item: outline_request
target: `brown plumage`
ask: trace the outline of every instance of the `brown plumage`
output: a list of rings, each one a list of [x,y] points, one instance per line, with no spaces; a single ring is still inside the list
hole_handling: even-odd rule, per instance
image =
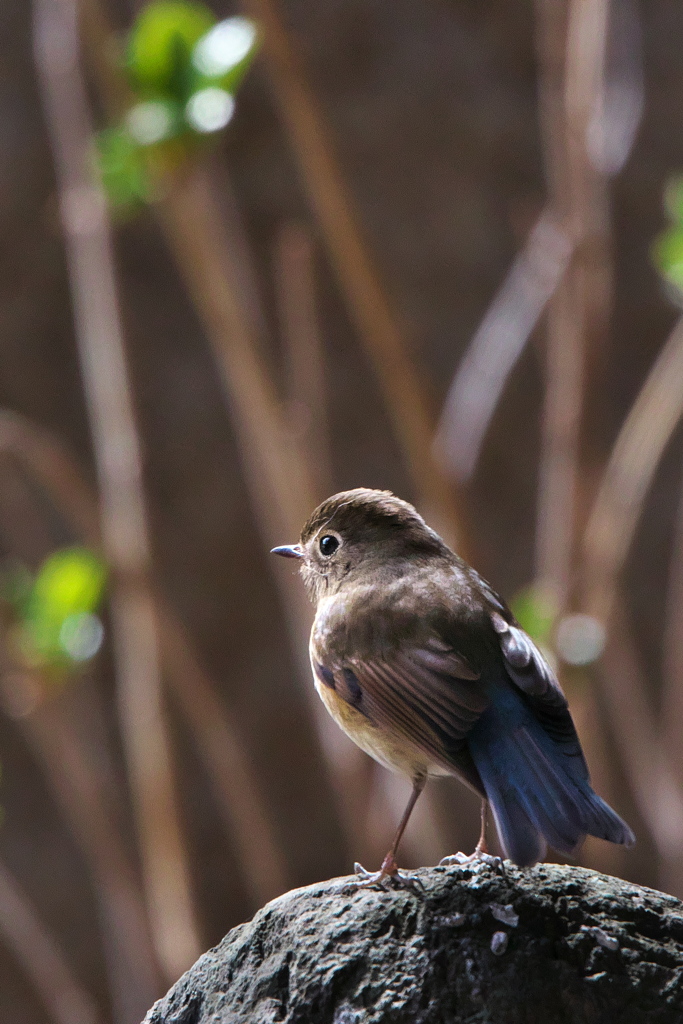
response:
[[[412,506],[388,492],[360,488],[335,495],[317,508],[303,528],[299,544],[274,550],[300,559],[302,580],[317,609],[309,646],[316,688],[332,717],[359,746],[384,765],[413,779],[414,794],[378,879],[396,875],[395,850],[412,807],[428,776],[454,774],[491,803],[504,849],[517,863],[530,864],[544,856],[547,841],[565,853],[574,850],[588,833],[618,842],[632,842],[631,830],[590,788],[587,768],[565,698],[550,667],[499,596],[431,530]]]

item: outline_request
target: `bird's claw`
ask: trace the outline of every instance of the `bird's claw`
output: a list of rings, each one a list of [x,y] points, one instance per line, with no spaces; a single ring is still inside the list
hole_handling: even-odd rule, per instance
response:
[[[457,853],[443,857],[439,862],[439,866],[444,866],[461,865],[471,863],[476,859],[478,859],[482,855],[476,851],[469,855],[464,854],[461,850]]]
[[[385,861],[378,872],[369,872],[359,863],[354,863],[354,871],[362,880],[357,883],[358,888],[367,888],[378,886],[386,891],[392,886],[405,889],[420,897],[424,894],[426,888],[419,877],[400,870],[393,860],[390,864]]]

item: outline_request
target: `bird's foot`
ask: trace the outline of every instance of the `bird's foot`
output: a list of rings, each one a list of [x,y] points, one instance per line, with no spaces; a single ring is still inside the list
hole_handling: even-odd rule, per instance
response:
[[[459,852],[453,855],[446,856],[440,860],[439,866],[464,865],[482,863],[487,865],[498,871],[505,877],[505,869],[503,859],[498,856],[491,855],[485,845],[479,843],[473,853],[469,855]]]
[[[386,890],[391,886],[405,889],[418,896],[422,896],[425,890],[422,881],[415,875],[400,870],[393,856],[389,853],[385,858],[380,870],[376,872],[369,872],[357,862],[354,866],[355,873],[363,879],[357,883],[359,888],[368,888],[376,886]]]

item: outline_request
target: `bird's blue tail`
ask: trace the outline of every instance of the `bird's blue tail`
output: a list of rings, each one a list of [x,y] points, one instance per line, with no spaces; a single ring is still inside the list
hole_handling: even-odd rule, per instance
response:
[[[592,789],[583,759],[572,756],[546,732],[521,697],[506,686],[496,692],[490,705],[468,737],[468,745],[490,803],[503,847],[507,856],[521,866],[530,866],[542,859],[546,851],[546,844],[563,853],[572,854],[588,834],[619,844],[631,845],[635,838],[630,828]]]

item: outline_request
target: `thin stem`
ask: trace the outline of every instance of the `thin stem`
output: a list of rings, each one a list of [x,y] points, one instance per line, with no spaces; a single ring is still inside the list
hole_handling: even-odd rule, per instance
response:
[[[663,670],[663,689],[660,720],[671,764],[679,779],[679,783],[683,786],[683,707],[683,491],[682,487],[679,502],[672,557],[670,563],[665,623]]]
[[[171,184],[169,196],[158,209],[168,243],[192,299],[200,315],[215,356],[231,412],[243,466],[261,533],[269,547],[297,537],[315,502],[315,482],[283,412],[253,329],[253,324],[242,305],[236,279],[236,268],[241,262],[237,238],[221,204],[215,179],[205,164],[186,168]],[[302,685],[309,698],[324,752],[338,773],[334,783],[340,812],[348,832],[360,843],[358,824],[364,816],[358,806],[367,796],[355,783],[361,755],[331,721],[310,685],[310,666],[307,653],[311,611],[301,587],[292,587],[291,569],[273,564]]]
[[[226,219],[226,211],[219,200],[214,182],[205,165],[185,167],[170,185],[169,197],[157,208],[169,244],[194,303],[201,314],[232,409],[245,470],[252,492],[257,498],[257,514],[262,521],[265,536],[275,544],[282,541],[283,530],[288,539],[295,538],[315,503],[313,483],[304,461],[285,441],[287,426],[270,375],[262,357],[251,319],[240,302],[236,276],[240,260],[236,245],[237,240]]]
[[[203,671],[194,657],[181,627],[161,606],[159,610],[163,657],[173,694],[193,733],[197,752],[207,769],[218,808],[231,840],[238,852],[243,873],[254,904],[259,906],[288,889],[291,883],[284,854],[275,836],[273,824],[258,784],[252,762],[235,726],[227,714],[212,682]]]
[[[143,492],[141,459],[118,314],[113,265],[104,195],[94,178],[91,163],[92,133],[84,84],[80,73],[75,0],[35,0],[35,52],[53,149],[74,307],[76,335],[94,444],[102,501],[102,535],[114,578],[111,601],[121,726],[131,782],[149,913],[158,954],[169,979],[174,979],[197,958],[201,949],[194,916],[186,852],[180,828],[161,693],[156,620],[149,582],[149,550]]]
[[[4,710],[16,723],[44,774],[45,779],[82,852],[91,874],[101,920],[115,1019],[123,1024],[140,1016],[162,989],[148,927],[144,901],[134,869],[130,862],[105,788],[100,777],[97,757],[73,723],[79,706],[79,683],[73,682],[70,689],[51,699],[46,699],[42,681],[8,662],[5,647],[3,653],[5,661],[0,679],[0,702]]]
[[[269,371],[262,357],[257,325],[244,300],[244,273],[251,263],[242,232],[236,224],[234,203],[222,201],[228,184],[223,174],[219,183],[215,171],[206,165],[188,167],[170,183],[168,198],[156,208],[170,248],[212,346],[232,415],[244,471],[261,533],[270,547],[296,537],[315,503],[316,484],[279,402]],[[317,729],[327,760],[334,766],[333,782],[339,812],[357,848],[364,840],[358,824],[364,819],[368,795],[361,782],[363,756],[326,714],[311,688],[307,648],[311,612],[300,587],[292,588],[291,573],[273,559],[273,569],[299,669],[299,678],[310,698]],[[98,7],[98,24],[102,23],[99,0],[82,0],[87,8]],[[259,290],[249,286],[250,295]]]
[[[538,11],[538,46],[541,68],[540,103],[548,183],[553,207],[544,210],[489,307],[458,368],[441,415],[435,447],[441,461],[458,480],[467,481],[474,472],[483,440],[507,379],[545,307],[559,287],[576,242],[559,225],[558,216],[567,214],[570,175],[565,124],[567,116],[576,127],[574,146],[585,169],[611,176],[622,168],[631,151],[643,109],[643,90],[639,19],[636,0],[572,6],[571,61],[563,44],[566,32],[566,8],[559,4],[540,3]],[[568,547],[566,528],[557,542],[558,556],[553,550],[552,523],[542,523],[539,562],[552,564],[558,559],[557,577],[567,576],[561,553]],[[602,226],[603,237],[590,272],[602,295],[596,311],[604,318],[606,266],[601,262],[605,249],[605,222]],[[563,500],[561,492],[546,504],[553,509]],[[590,193],[591,187],[578,191],[579,204]],[[570,466],[557,476],[566,476],[571,491]],[[575,70],[565,76],[565,63]],[[554,402],[549,400],[549,419]]]
[[[543,587],[551,591],[558,608],[562,608],[568,600],[573,548],[574,514],[578,468],[578,451],[581,399],[583,384],[583,336],[577,316],[570,280],[563,280],[551,301],[548,315],[546,385],[543,415],[543,438],[538,490],[536,575]]]
[[[543,440],[539,487],[537,546],[537,577],[553,592],[560,609],[569,601],[577,521],[576,498],[587,342],[599,340],[606,329],[611,299],[609,253],[609,225],[606,177],[596,170],[586,147],[592,115],[603,93],[608,0],[572,0],[566,5],[537,0],[541,122],[544,134],[547,175],[552,208],[571,240],[574,251],[569,267],[559,284],[548,310],[547,379],[543,421]]]
[[[617,597],[619,581],[640,520],[645,499],[664,451],[683,413],[683,323],[680,319],[662,349],[623,424],[601,482],[583,539],[581,577],[584,609],[604,624],[609,639],[619,612]],[[681,699],[675,688],[679,680],[672,659],[677,640],[670,631],[666,648],[668,659],[661,729],[647,698],[646,681],[640,673],[618,663],[619,644],[613,641],[614,654],[601,681],[608,698],[605,703],[634,793],[644,802],[649,788],[653,794],[650,809],[640,808],[658,845],[664,871],[683,892],[683,867],[674,865],[671,834],[677,842],[679,809],[675,794],[678,736],[673,736],[677,726],[670,716]],[[627,693],[621,676],[629,671]],[[669,613],[669,623],[673,623],[674,610]],[[651,751],[656,750],[658,757],[652,760]],[[659,737],[663,729],[664,744]]]
[[[683,413],[683,319],[680,319],[660,352],[622,426],[601,481],[588,521],[583,539],[582,562],[582,577],[585,609],[606,624],[610,619],[618,580],[631,546],[647,494],[664,451]]]
[[[242,6],[260,25],[264,34],[264,51],[273,81],[275,99],[279,106],[306,190],[322,231],[331,262],[356,327],[374,365],[395,432],[426,513],[462,551],[464,540],[462,525],[449,484],[432,456],[431,447],[435,425],[422,384],[410,359],[397,321],[363,241],[352,200],[333,152],[322,114],[308,85],[299,59],[285,29],[276,0],[243,0]]]
[[[283,225],[278,235],[275,250],[275,275],[280,323],[287,361],[289,416],[291,425],[315,482],[316,496],[321,500],[332,492],[331,452],[328,425],[324,361],[316,305],[316,291],[313,242],[310,233],[303,224],[293,222]]]
[[[601,678],[601,684],[606,695],[622,762],[630,780],[632,791],[643,819],[647,825],[662,863],[662,871],[668,886],[676,886],[678,895],[683,894],[683,795],[666,750],[661,744],[656,722],[646,697],[646,682],[641,671],[637,654],[620,603],[615,603],[604,658],[604,672]]]
[[[289,882],[284,854],[276,839],[248,752],[244,747],[237,728],[219,696],[214,682],[200,666],[182,626],[161,595],[155,596],[164,671],[175,698],[193,734],[197,752],[213,785],[220,813],[240,853],[243,873],[257,907],[288,888]],[[0,455],[14,457],[45,490],[56,507],[79,536],[96,551],[101,542],[96,495],[86,482],[74,458],[54,436],[19,414],[0,410]]]
[[[459,365],[442,410],[434,447],[443,465],[462,483],[470,480],[475,471],[485,436],[511,371],[522,353],[542,314],[558,287],[572,255],[573,243],[557,223],[553,212],[547,208],[541,214],[484,316]]]

